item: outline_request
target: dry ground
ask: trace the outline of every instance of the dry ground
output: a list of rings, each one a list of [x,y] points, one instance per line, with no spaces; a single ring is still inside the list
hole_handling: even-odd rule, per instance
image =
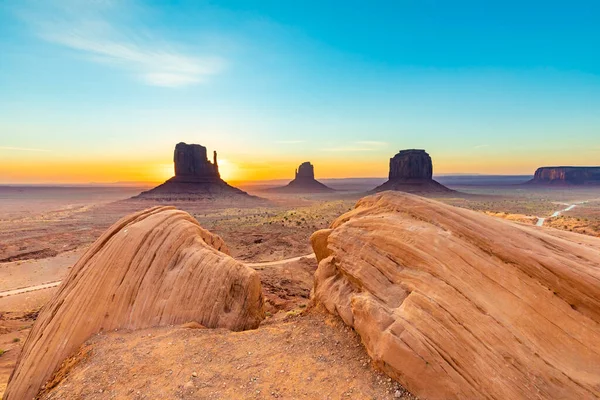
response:
[[[95,336],[85,344],[74,358],[65,364],[65,370],[58,373],[59,377],[66,375],[60,386],[50,390],[41,397],[47,399],[81,398],[94,399],[128,398],[137,399],[155,398],[200,399],[344,399],[414,399],[402,387],[372,367],[358,336],[338,319],[323,312],[311,310],[305,314],[288,313],[281,321],[267,322],[258,329],[234,333],[226,330],[188,329],[179,327],[154,329],[131,332],[112,332]],[[75,363],[74,367],[68,372],[71,363]]]
[[[86,348],[95,350],[82,358],[82,366],[98,368],[105,363],[118,363],[123,351],[130,346],[134,353],[157,361],[156,370],[142,370],[127,379],[99,379],[85,394],[93,398],[109,398],[111,393],[133,398],[139,393],[149,398],[156,388],[152,385],[153,373],[163,382],[166,397],[218,397],[233,394],[238,397],[265,396],[335,398],[353,387],[350,398],[386,398],[397,389],[379,381],[380,375],[363,365],[367,357],[361,345],[351,352],[335,350],[358,345],[358,339],[332,318],[314,311],[295,317],[307,308],[316,262],[312,258],[290,263],[256,268],[261,274],[268,318],[263,327],[250,333],[234,334],[222,331],[193,331],[176,328],[158,330],[152,340],[144,339],[148,332],[119,332],[94,338]],[[154,205],[146,201],[121,201],[140,192],[143,188],[12,190],[0,190],[0,291],[34,285],[62,279],[87,247],[107,228],[124,215]],[[193,215],[202,226],[222,236],[230,248],[234,257],[247,262],[278,260],[312,253],[308,239],[315,230],[327,227],[332,220],[352,207],[361,193],[335,193],[327,196],[276,196],[267,204],[222,204],[191,202],[175,204]],[[525,223],[534,223],[538,216],[545,217],[573,202],[588,200],[562,216],[546,220],[547,226],[593,235],[600,235],[600,189],[572,190],[524,190],[519,187],[456,187],[471,196],[453,194],[441,201]],[[0,299],[0,376],[1,394],[37,312],[57,289],[53,288]],[[207,342],[214,346],[212,361],[206,363]],[[295,359],[307,374],[279,372],[295,370]],[[76,368],[71,379],[88,379]],[[264,368],[268,364],[286,363],[288,367]],[[133,392],[125,385],[128,381],[137,382]],[[307,379],[312,369],[319,384]],[[177,379],[167,379],[167,371],[173,371]],[[188,377],[191,368],[195,369],[199,377]],[[58,398],[59,392],[50,392],[49,397]],[[122,373],[128,363],[120,363]],[[220,387],[224,381],[227,387],[224,392]],[[248,351],[254,354],[242,357]]]

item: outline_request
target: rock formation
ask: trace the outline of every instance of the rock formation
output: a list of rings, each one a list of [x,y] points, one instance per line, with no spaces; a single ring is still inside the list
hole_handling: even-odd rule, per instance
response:
[[[446,192],[451,192],[451,190],[432,179],[433,173],[433,167],[431,158],[425,150],[419,150],[412,149],[408,150],[402,150],[390,159],[389,174],[389,179],[383,184],[374,189],[375,192],[390,190],[409,192],[413,193]]]
[[[333,190],[315,179],[314,174],[314,166],[309,162],[303,162],[295,172],[295,178],[287,186],[270,189],[272,191],[292,193],[309,193],[332,192]]]
[[[331,229],[318,231],[310,238],[319,263],[315,276],[313,299],[357,331],[375,363],[421,399],[590,399],[600,397],[600,239],[571,233],[520,225],[413,195],[387,192],[362,198],[354,209],[333,222]]]
[[[174,163],[175,175],[174,180],[180,182],[214,182],[220,180],[220,175],[218,170],[217,155],[215,150],[213,154],[213,163],[209,162],[207,156],[207,151],[205,147],[197,144],[188,144],[181,142],[176,145],[174,153]]]
[[[139,329],[185,323],[193,321],[210,328],[220,327],[238,331],[257,327],[264,317],[261,284],[257,273],[229,256],[227,247],[221,238],[205,230],[188,214],[170,207],[155,207],[123,218],[106,231],[89,249],[76,264],[53,298],[41,311],[25,343],[3,399],[32,399],[65,359],[74,353],[84,341],[97,332],[119,329]]]
[[[600,184],[600,167],[568,167],[563,166],[559,167],[544,167],[538,168],[535,172],[534,178],[527,183],[534,184],[570,184],[574,185],[595,184]]]
[[[221,179],[218,167],[217,152],[213,152],[213,162],[208,161],[206,147],[196,144],[188,144],[181,142],[176,145],[174,153],[174,165],[175,175],[164,183],[135,197],[137,199],[148,199],[161,201],[180,200],[218,199],[223,197],[245,199],[259,199],[231,186]]]

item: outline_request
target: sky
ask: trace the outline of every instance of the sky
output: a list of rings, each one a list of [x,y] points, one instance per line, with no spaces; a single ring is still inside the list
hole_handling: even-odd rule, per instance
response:
[[[426,149],[433,159],[435,174],[473,173],[484,174],[532,174],[537,167],[551,165],[600,165],[600,3],[593,1],[486,1],[480,0],[312,1],[270,0],[252,1],[23,0],[0,2],[0,183],[70,183],[138,181],[162,181],[173,175],[172,156],[176,142],[198,143],[218,152],[222,176],[230,180],[293,179],[294,169],[305,160],[314,163],[316,178],[387,177],[389,159],[402,148]]]

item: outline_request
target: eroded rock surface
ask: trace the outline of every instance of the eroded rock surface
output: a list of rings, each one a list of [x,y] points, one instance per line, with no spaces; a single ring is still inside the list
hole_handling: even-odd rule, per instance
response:
[[[116,223],[97,240],[75,265],[55,296],[41,311],[24,346],[5,393],[4,399],[32,399],[66,358],[94,333],[119,329],[139,329],[185,323],[193,321],[210,328],[219,327],[237,331],[256,328],[264,317],[260,279],[256,272],[230,257],[226,246],[220,237],[205,230],[188,214],[170,207],[156,207],[125,217]]]
[[[371,356],[381,368],[416,395],[426,399],[592,399],[600,397],[600,239],[542,228],[530,227],[492,218],[483,214],[408,194],[385,192],[360,199],[355,209],[339,217],[330,229],[316,232],[311,239],[319,264],[315,277],[314,299],[356,329]]]

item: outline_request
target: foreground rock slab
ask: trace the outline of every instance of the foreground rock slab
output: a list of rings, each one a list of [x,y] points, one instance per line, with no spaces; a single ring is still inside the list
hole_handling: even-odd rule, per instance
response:
[[[55,296],[42,310],[25,344],[5,393],[4,399],[32,399],[66,358],[72,355],[84,341],[97,332],[118,329],[139,329],[185,323],[194,321],[209,328],[225,328],[237,331],[256,328],[264,317],[260,279],[255,271],[228,256],[228,249],[220,237],[205,230],[188,214],[170,207],[156,207],[125,217],[116,223],[97,240],[76,264]]]
[[[372,358],[385,371],[418,397],[429,399],[591,399],[600,397],[600,239],[546,229],[519,225],[409,194],[386,192],[362,198],[353,210],[339,217],[330,229],[316,232],[311,239],[319,264],[315,277],[314,299],[356,329]]]

